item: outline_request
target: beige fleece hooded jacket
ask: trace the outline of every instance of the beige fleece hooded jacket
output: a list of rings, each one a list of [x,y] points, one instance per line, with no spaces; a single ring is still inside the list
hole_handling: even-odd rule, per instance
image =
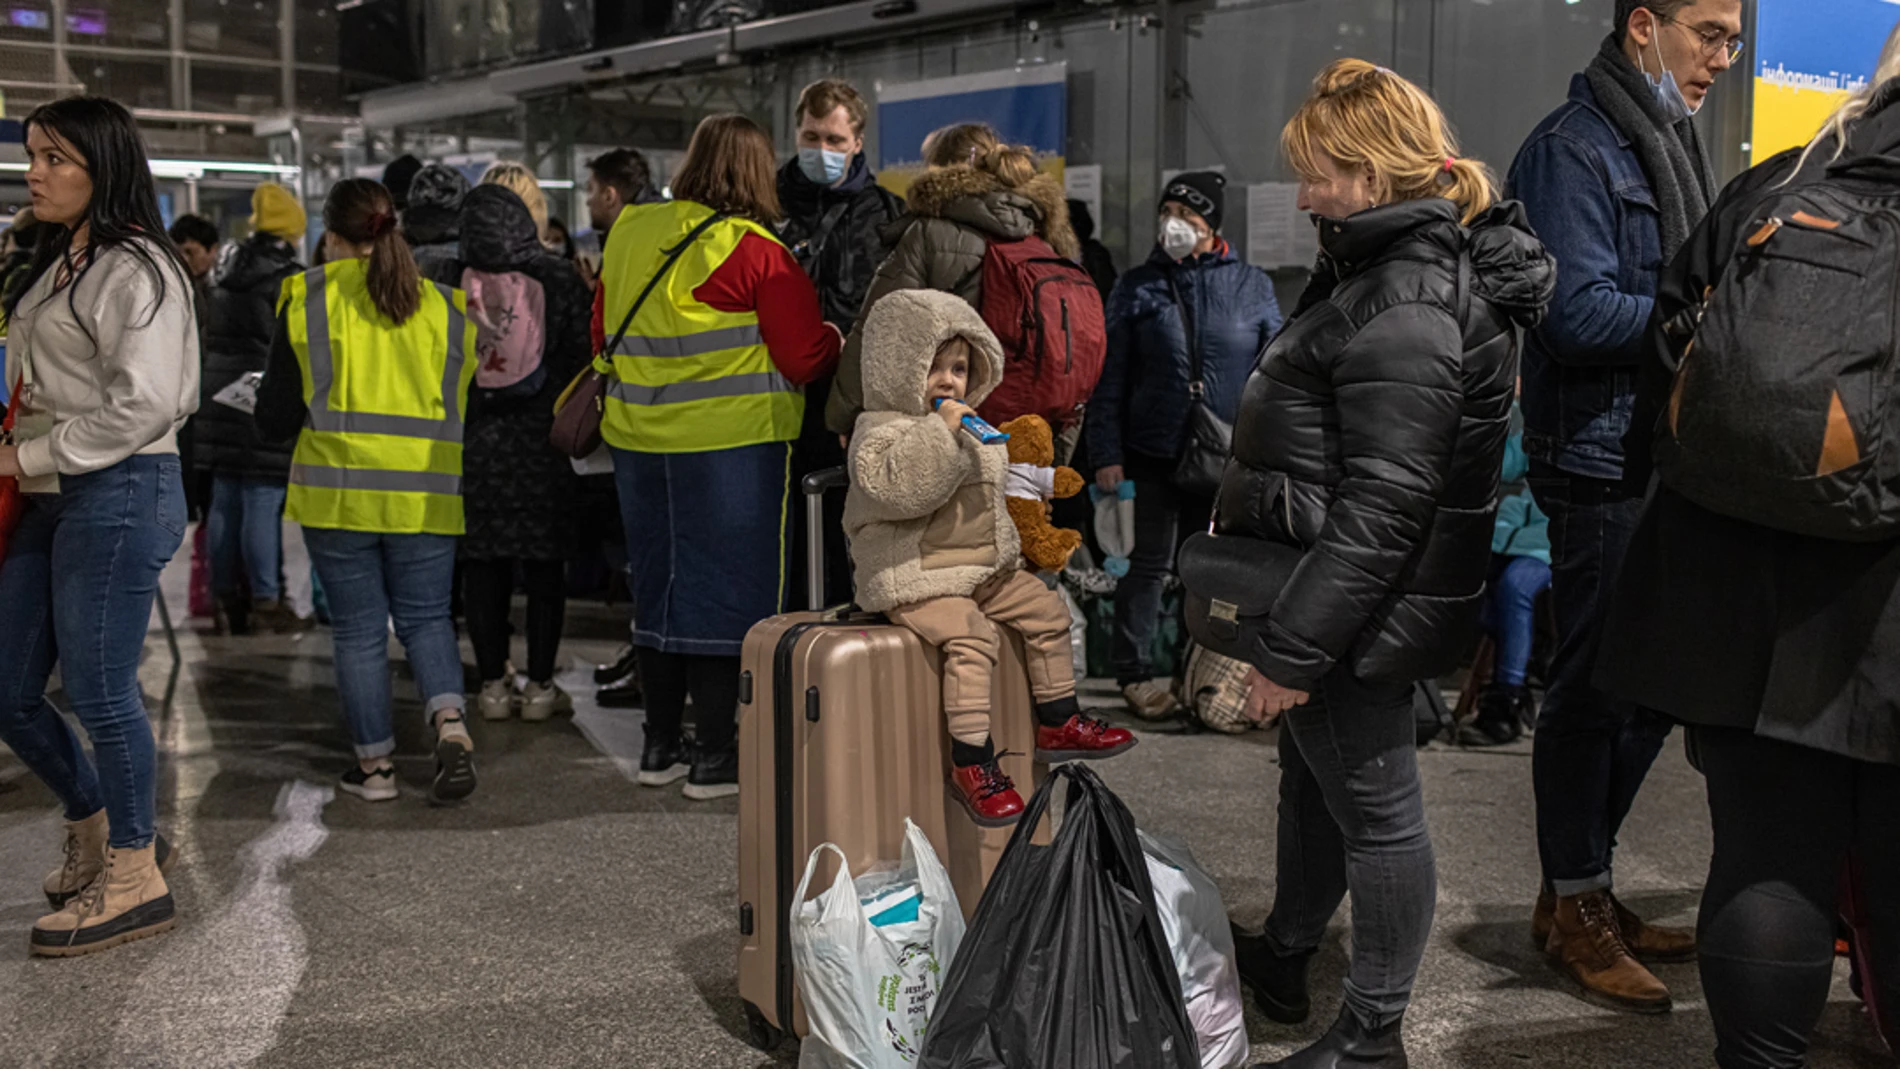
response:
[[[1000,381],[1004,362],[999,343],[972,306],[957,296],[932,290],[908,290],[891,293],[874,305],[863,327],[862,378],[866,411],[858,417],[847,460],[851,478],[843,521],[851,546],[859,605],[874,613],[936,597],[968,596],[991,577],[1020,568],[1020,541],[1004,500],[1009,461],[1006,444],[984,446],[963,430],[952,430],[926,402],[927,381],[938,347],[958,335],[973,349],[967,404],[978,406]]]

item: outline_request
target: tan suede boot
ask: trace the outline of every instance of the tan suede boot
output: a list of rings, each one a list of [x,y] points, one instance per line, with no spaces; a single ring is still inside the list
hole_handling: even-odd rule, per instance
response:
[[[1616,905],[1606,890],[1575,896],[1561,896],[1556,899],[1553,925],[1545,950],[1553,965],[1580,984],[1586,999],[1614,1008],[1644,1013],[1665,1013],[1671,1009],[1671,996],[1666,986],[1630,954],[1618,921]]]
[[[83,820],[66,822],[66,835],[64,847],[64,863],[45,878],[43,890],[52,908],[59,909],[91,883],[104,869],[109,826],[106,813],[103,808]]]
[[[38,920],[31,934],[30,952],[42,956],[74,956],[96,952],[168,931],[175,925],[174,902],[156,862],[154,847],[135,850],[107,849],[104,872],[61,910]]]
[[[1638,961],[1646,963],[1674,963],[1694,960],[1696,953],[1696,940],[1692,930],[1650,925],[1623,904],[1611,893],[1610,897],[1615,906],[1625,944]],[[1541,948],[1547,944],[1554,923],[1556,900],[1555,894],[1546,888],[1539,895],[1532,919],[1534,943]]]

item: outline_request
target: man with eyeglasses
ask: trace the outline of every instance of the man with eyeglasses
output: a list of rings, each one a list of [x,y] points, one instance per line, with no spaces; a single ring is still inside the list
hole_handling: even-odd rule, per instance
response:
[[[1670,729],[1667,721],[1591,686],[1601,615],[1641,511],[1642,495],[1623,488],[1623,438],[1630,428],[1638,360],[1660,273],[1708,210],[1718,187],[1691,118],[1742,51],[1743,0],[1616,0],[1615,28],[1585,71],[1573,77],[1567,101],[1533,130],[1510,170],[1507,195],[1523,201],[1536,232],[1559,262],[1556,294],[1523,355],[1522,401],[1532,494],[1550,520],[1554,605],[1559,634],[1536,727],[1533,768],[1542,881],[1532,932],[1549,957],[1595,1001],[1637,1012],[1667,1012],[1670,990],[1642,963],[1694,959],[1694,935],[1647,924],[1613,897],[1611,859],[1617,832]]]

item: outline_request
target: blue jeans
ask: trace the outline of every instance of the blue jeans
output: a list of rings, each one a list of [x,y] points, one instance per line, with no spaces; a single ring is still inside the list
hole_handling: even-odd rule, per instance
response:
[[[426,534],[392,535],[306,527],[305,542],[328,599],[333,625],[337,686],[358,758],[366,760],[383,757],[394,751],[391,684],[388,657],[388,624],[393,618],[396,635],[404,647],[425,706],[425,718],[431,721],[439,710],[464,708],[462,661],[450,611],[457,539],[449,536]]]
[[[1540,559],[1526,556],[1494,557],[1493,572],[1483,609],[1483,625],[1496,640],[1497,654],[1493,680],[1496,686],[1515,688],[1524,686],[1536,636],[1536,600],[1551,584],[1551,568]]]
[[[1612,858],[1616,835],[1670,730],[1670,721],[1591,686],[1602,616],[1641,512],[1643,499],[1624,493],[1617,483],[1566,474],[1534,461],[1529,482],[1537,504],[1548,515],[1552,558],[1552,596],[1560,635],[1551,660],[1549,686],[1539,714],[1533,752],[1533,778],[1543,879],[1557,895],[1574,895],[1612,887]]]
[[[1184,496],[1171,482],[1173,463],[1130,455],[1124,466],[1125,477],[1135,482],[1135,542],[1129,557],[1129,573],[1118,582],[1115,593],[1115,626],[1112,656],[1119,686],[1152,679],[1150,659],[1160,621],[1165,583],[1173,568],[1180,545],[1194,532],[1208,528],[1212,499]]]
[[[81,820],[106,808],[112,848],[137,850],[152,843],[155,817],[155,746],[138,679],[138,668],[150,623],[160,573],[179,548],[187,519],[179,460],[174,456],[134,456],[102,471],[61,478],[61,494],[33,496],[13,536],[0,577],[0,607],[7,619],[0,631],[0,738],[61,800],[67,820]],[[44,695],[55,662],[74,713],[92,742],[94,767],[70,727]]]
[[[231,600],[240,595],[239,568],[243,566],[253,600],[276,602],[280,597],[282,520],[287,492],[287,484],[273,479],[219,474],[214,477],[206,521],[213,591],[220,600]]]
[[[1317,949],[1327,926],[1348,890],[1352,897],[1351,961],[1345,983],[1345,1001],[1366,1024],[1376,1028],[1398,1018],[1406,1009],[1435,912],[1435,860],[1426,822],[1416,756],[1412,684],[1362,682],[1338,667],[1322,679],[1308,703],[1285,712],[1280,737],[1281,775],[1278,814],[1276,897],[1265,929],[1272,942],[1291,952]]]

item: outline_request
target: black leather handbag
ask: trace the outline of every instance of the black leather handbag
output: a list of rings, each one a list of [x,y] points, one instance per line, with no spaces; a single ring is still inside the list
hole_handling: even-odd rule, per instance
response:
[[[1268,615],[1304,553],[1296,547],[1243,535],[1219,535],[1202,532],[1187,538],[1177,558],[1177,571],[1185,589],[1184,614],[1186,625],[1195,642],[1211,651],[1259,667],[1264,653]]]
[[[1190,362],[1189,392],[1191,400],[1184,448],[1171,480],[1181,492],[1210,499],[1216,495],[1231,448],[1233,430],[1231,424],[1220,418],[1206,402],[1203,360],[1197,341],[1195,325],[1170,273],[1167,280],[1171,295],[1181,316]]]

